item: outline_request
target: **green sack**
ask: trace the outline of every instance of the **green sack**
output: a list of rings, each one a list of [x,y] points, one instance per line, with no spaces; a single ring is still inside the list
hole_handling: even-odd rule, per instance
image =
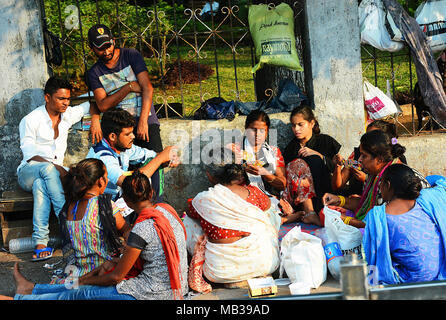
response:
[[[267,4],[253,5],[249,6],[249,12],[248,17],[250,33],[253,39],[256,50],[256,57],[259,62],[252,68],[252,74],[261,68],[263,64],[267,64],[285,67],[299,71],[303,70],[299,62],[295,43],[294,28],[294,15],[293,11],[289,5],[284,2],[274,8],[269,9]]]

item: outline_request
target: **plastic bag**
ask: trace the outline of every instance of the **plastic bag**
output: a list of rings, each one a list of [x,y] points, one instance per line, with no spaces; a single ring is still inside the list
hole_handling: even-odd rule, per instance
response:
[[[446,0],[440,0],[438,1],[427,1],[422,3],[417,9],[415,13],[415,18],[422,30],[426,37],[430,47],[433,52],[441,51],[446,49]]]
[[[280,276],[281,278],[284,270],[292,283],[300,282],[304,282],[312,288],[318,288],[326,280],[327,274],[327,268],[325,254],[322,244],[321,239],[307,233],[302,232],[300,226],[296,226],[287,233],[282,240],[280,254],[281,254],[280,271]]]
[[[378,88],[374,86],[366,80],[364,80],[363,86],[364,100],[364,104],[368,114],[371,119],[374,120],[381,119],[387,116],[392,115],[398,113],[398,110],[393,100]]]
[[[388,11],[386,15],[385,25],[388,32],[391,40],[396,41],[404,41],[404,37],[401,31],[396,25],[391,14]]]
[[[362,235],[361,231],[357,228],[346,224],[342,221],[340,212],[339,212],[330,208],[326,206],[322,209],[325,216],[325,226],[328,238],[332,241],[338,242],[341,249],[343,255],[354,253],[361,255],[362,243]]]
[[[253,67],[252,72],[254,73],[258,70],[265,64],[287,67],[295,70],[302,71],[303,69],[300,64],[296,48],[294,30],[294,15],[293,11],[289,5],[285,3],[281,4],[271,9],[265,4],[253,5],[249,6],[249,10],[248,19],[250,32],[255,46],[258,63]]]
[[[359,6],[359,21],[361,36],[361,43],[365,43],[383,51],[395,52],[400,50],[404,47],[404,43],[397,41],[392,41],[385,24],[386,22],[386,13],[381,0],[363,0]]]
[[[205,101],[201,104],[200,108],[195,111],[194,116],[194,120],[214,119],[212,120],[226,119],[230,121],[234,120],[237,111],[236,106],[234,101],[226,101],[223,99],[218,97],[214,97]]]
[[[207,118],[210,119],[226,119],[230,121],[234,120],[236,112],[235,107],[234,101],[230,101],[228,102],[223,102],[219,104],[206,103],[206,106],[205,106],[207,114]]]
[[[45,56],[47,63],[52,64],[58,66],[62,65],[63,59],[63,57],[61,49],[61,42],[60,38],[55,35],[50,31],[48,29],[46,25],[47,24],[44,24],[43,29],[43,34],[45,49]]]

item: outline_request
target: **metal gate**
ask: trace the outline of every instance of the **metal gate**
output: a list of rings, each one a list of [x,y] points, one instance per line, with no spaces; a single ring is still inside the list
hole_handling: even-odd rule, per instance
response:
[[[59,66],[50,63],[51,72],[69,79],[75,86],[75,96],[90,96],[84,80],[86,70],[92,66],[96,58],[89,47],[86,37],[89,28],[96,23],[108,24],[113,33],[119,46],[132,47],[140,51],[144,56],[155,92],[153,101],[158,115],[191,116],[204,100],[214,97],[219,97],[227,100],[256,101],[255,86],[255,76],[250,72],[255,60],[255,53],[248,27],[248,8],[252,0],[227,0],[211,2],[188,0],[41,0],[43,16],[43,24],[61,40],[63,63]],[[273,88],[268,88],[265,95],[272,96]]]

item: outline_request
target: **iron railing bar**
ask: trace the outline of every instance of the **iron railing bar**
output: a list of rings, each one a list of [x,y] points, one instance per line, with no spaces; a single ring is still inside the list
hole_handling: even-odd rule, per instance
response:
[[[84,65],[84,72],[83,77],[84,75],[84,80],[86,80],[86,73],[88,69],[86,55],[84,44],[83,30],[82,26],[81,13],[80,15],[81,10],[80,9],[79,0],[76,0],[76,4],[78,8],[78,16],[79,30],[81,38],[82,46],[82,53],[83,53],[82,57]],[[90,91],[88,88],[87,91],[89,97],[90,99]]]
[[[412,66],[412,59],[411,52],[409,49],[408,53],[409,63],[409,71],[410,89],[411,106],[412,120],[412,134],[414,135],[416,131],[415,127],[414,112],[414,100],[413,85]]]
[[[96,5],[96,10],[97,18],[97,22],[98,24],[102,23],[100,21],[100,14],[98,0],[95,1]]]
[[[376,59],[377,61],[376,49],[377,48],[373,47],[374,68],[375,82],[375,87],[377,87],[377,68]]]
[[[41,15],[40,15],[42,26],[48,29],[49,31],[49,26],[46,20],[46,14],[43,0],[39,0],[38,4],[39,3]],[[47,65],[47,69],[52,69],[50,70],[51,76],[54,72],[54,71],[52,67],[48,62]],[[42,32],[44,32],[44,28],[42,28]],[[46,57],[44,53],[45,59],[46,62]]]
[[[394,67],[394,63],[393,59],[394,57],[392,52],[390,53],[391,67],[391,72],[392,88],[392,98],[396,97],[395,96],[395,84],[394,80],[395,78]]]
[[[184,114],[185,108],[184,104],[184,100],[183,83],[181,69],[181,60],[178,35],[177,33],[178,31],[178,20],[176,12],[177,10],[177,5],[175,0],[172,0],[174,9],[175,32],[175,40],[177,51],[177,60],[179,76],[180,90],[182,107],[183,109],[183,116]]]
[[[252,69],[255,65],[255,61],[256,57],[255,49],[251,41],[250,47],[251,61],[251,65]],[[255,73],[252,73],[253,81],[254,90],[255,94],[256,101],[258,100],[257,91],[257,86]]]
[[[161,75],[160,73],[161,85],[163,93],[164,94],[166,94],[166,92],[164,80],[164,62],[162,58],[164,55],[163,49],[160,40],[161,36],[160,31],[158,17],[158,13],[157,0],[153,0],[154,4],[155,22],[156,32],[158,36],[157,38],[159,54],[158,60],[159,62],[160,69]],[[164,106],[166,119],[168,119],[168,113],[167,99],[166,98]]]
[[[192,9],[193,21],[194,39],[196,51],[197,55],[196,54],[197,65],[198,75],[199,87],[200,105],[203,101],[203,93],[201,80],[200,65],[199,60],[200,56],[200,52],[198,51],[199,47],[198,44],[198,40],[196,30],[196,15],[194,6],[194,2],[192,0]]]
[[[61,32],[62,40],[63,40],[62,43],[63,48],[62,53],[63,51],[63,57],[65,61],[65,66],[66,72],[65,79],[67,79],[69,73],[68,68],[67,47],[66,49],[67,46],[64,39],[65,38],[65,34],[63,26],[62,19],[60,4],[60,0],[57,0],[58,9],[59,23]]]
[[[118,34],[118,38],[119,40],[122,39],[121,28],[120,23],[119,8],[118,4],[118,0],[115,0],[116,14],[117,22]],[[119,43],[119,47],[123,46],[122,45],[121,40]]]
[[[214,54],[214,55],[216,70],[217,85],[218,91],[218,97],[222,97],[221,96],[220,80],[219,75],[218,56],[216,48],[216,40],[215,33],[213,33]],[[211,22],[212,30],[215,31],[214,19],[213,10],[213,1],[210,2],[211,8]]]
[[[236,93],[237,99],[240,99],[240,94],[238,85],[237,66],[235,55],[234,36],[232,30],[231,33],[231,38],[232,52],[234,71],[234,77],[236,89]],[[229,12],[229,16],[230,24],[231,30],[233,26],[232,23],[233,23],[232,18],[232,7],[231,0],[229,0],[228,2]]]
[[[137,0],[134,0],[135,11],[136,19],[137,29],[138,35],[137,40],[138,38],[138,50],[142,55],[142,49],[141,32],[140,23]]]

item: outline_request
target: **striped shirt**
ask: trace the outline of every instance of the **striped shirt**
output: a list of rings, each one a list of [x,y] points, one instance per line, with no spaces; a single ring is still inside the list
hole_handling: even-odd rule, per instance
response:
[[[89,199],[83,218],[75,221],[69,220],[66,221],[68,230],[75,256],[75,265],[77,269],[75,272],[80,276],[85,274],[93,270],[98,267],[104,262],[112,259],[107,251],[102,228],[100,221],[98,200],[97,196]],[[121,210],[112,202],[113,212],[113,217]]]

